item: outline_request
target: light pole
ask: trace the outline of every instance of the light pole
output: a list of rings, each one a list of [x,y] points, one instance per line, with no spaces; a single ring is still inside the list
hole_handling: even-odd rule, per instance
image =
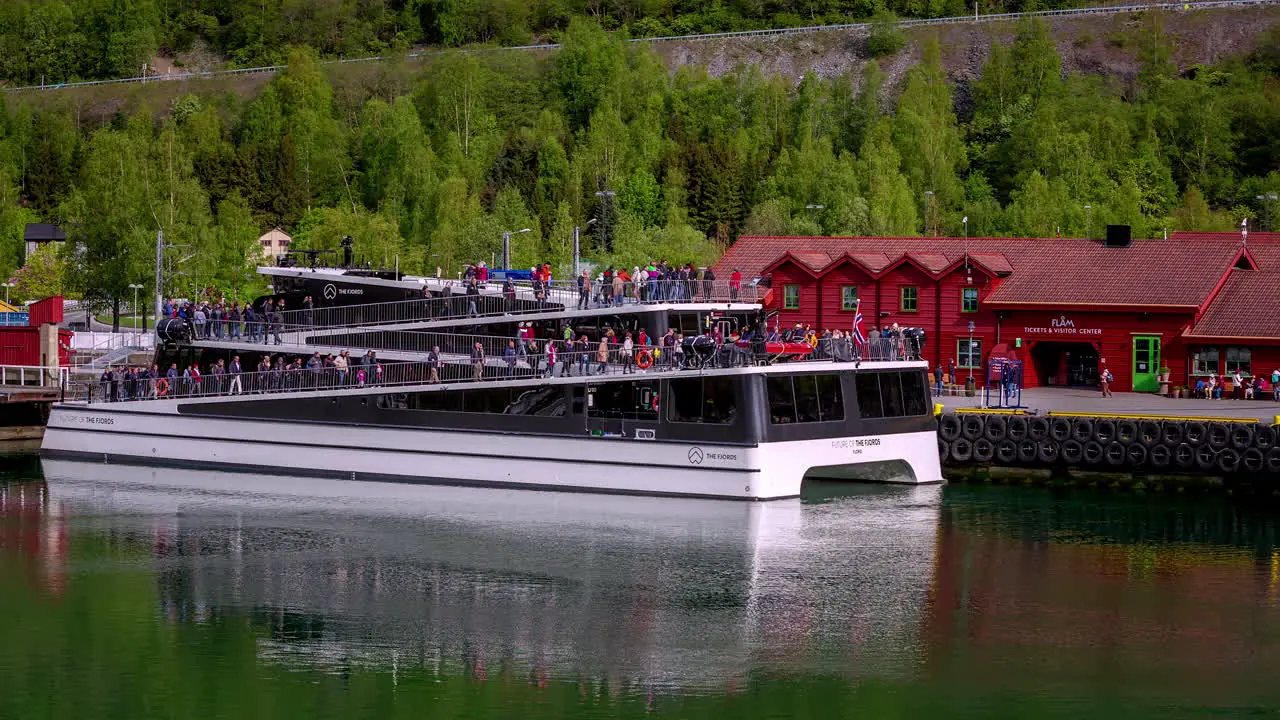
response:
[[[595,191],[595,196],[601,199],[602,235],[603,244],[606,252],[610,252],[612,248],[609,236],[609,222],[610,214],[608,205],[616,193],[607,189],[600,191]]]
[[[968,365],[969,375],[969,382],[972,383],[973,377],[973,349],[972,351],[973,336],[975,329],[975,324],[972,320],[968,322],[969,343],[966,364]]]
[[[930,225],[930,201],[936,193],[931,190],[924,191],[925,229],[925,235],[927,236],[931,234]]]
[[[1264,226],[1269,230],[1273,229],[1271,226],[1269,219],[1269,207],[1266,201],[1275,201],[1280,198],[1277,194],[1271,193],[1258,195],[1255,198],[1261,203],[1263,214]]]
[[[138,291],[144,287],[142,284],[129,284],[128,287],[134,291],[133,305],[132,307],[135,318],[135,329],[137,325],[136,321],[138,316],[142,314],[145,318],[145,314],[140,312],[138,304]],[[144,324],[143,330],[145,330],[145,322]]]
[[[531,232],[531,228],[526,228],[516,231],[503,231],[503,246],[502,250],[503,268],[506,271],[510,271],[510,250],[511,234],[517,234]]]
[[[968,218],[967,215],[962,217],[962,223],[964,227],[964,247],[965,261],[966,283],[971,285],[973,281],[971,275],[969,263],[968,241],[968,233],[967,228]]]
[[[815,219],[818,214],[817,211],[825,210],[825,205],[819,204],[806,204],[805,209],[808,210],[815,211],[814,213]],[[821,230],[820,224],[818,224],[819,229]]]
[[[5,287],[5,303],[8,304],[10,299],[9,292],[10,288],[16,287],[16,283],[10,281],[1,284]]]
[[[1091,205],[1085,205],[1084,208],[1086,211],[1086,239],[1091,239],[1091,211],[1092,209]]]
[[[575,226],[573,230],[572,264],[573,270],[573,277],[577,278],[580,273],[580,233],[581,227]],[[587,228],[597,222],[597,218],[591,218],[586,223]]]

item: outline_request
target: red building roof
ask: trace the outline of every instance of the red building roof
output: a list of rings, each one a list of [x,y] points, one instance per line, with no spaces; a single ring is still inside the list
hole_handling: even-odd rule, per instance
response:
[[[1280,313],[1276,312],[1277,302],[1280,298],[1280,272],[1232,270],[1221,289],[1195,324],[1183,335],[1195,339],[1280,339]]]

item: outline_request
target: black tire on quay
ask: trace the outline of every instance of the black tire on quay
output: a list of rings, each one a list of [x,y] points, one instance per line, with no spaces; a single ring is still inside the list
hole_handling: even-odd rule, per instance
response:
[[[1047,464],[1052,464],[1058,462],[1060,455],[1060,446],[1055,442],[1048,439],[1042,439],[1037,444],[1037,460],[1042,463]]]
[[[1034,417],[1028,419],[1028,438],[1038,441],[1044,440],[1050,436],[1050,422],[1048,418],[1042,417]]]
[[[984,436],[994,443],[1004,440],[1007,435],[1007,420],[1004,416],[998,415],[991,415],[986,417],[984,428]]]
[[[1149,452],[1146,446],[1139,443],[1123,444],[1126,456],[1126,464],[1131,468],[1140,468],[1146,464],[1149,456]]]
[[[1196,421],[1191,421],[1184,424],[1184,441],[1193,446],[1199,446],[1204,444],[1207,440],[1208,428],[1204,422]]]
[[[957,463],[967,463],[972,460],[973,452],[973,446],[972,442],[965,438],[961,437],[950,442],[950,455],[952,460]]]
[[[1161,428],[1161,442],[1172,449],[1176,448],[1185,441],[1185,429],[1180,421],[1165,421]]]
[[[1020,464],[1031,464],[1036,462],[1038,457],[1038,446],[1037,442],[1029,439],[1023,439],[1017,443],[1017,458]]]
[[[1256,447],[1252,447],[1247,449],[1242,453],[1241,462],[1245,469],[1253,473],[1259,473],[1266,467],[1266,455],[1262,450]]]
[[[949,460],[950,452],[950,445],[948,441],[939,437],[938,440],[938,449],[940,462],[945,463]]]
[[[1273,447],[1267,452],[1266,459],[1266,471],[1269,473],[1280,473],[1280,448]]]
[[[1094,422],[1093,439],[1105,445],[1116,439],[1117,430],[1115,421],[1108,418],[1100,418]]]
[[[1162,432],[1160,422],[1149,420],[1144,420],[1139,423],[1139,428],[1137,436],[1138,441],[1150,448],[1155,446],[1161,442],[1162,438]]]
[[[1113,441],[1104,445],[1104,455],[1106,463],[1113,467],[1120,467],[1124,466],[1127,460],[1127,450],[1125,444],[1118,441]]]
[[[1196,466],[1203,470],[1208,470],[1213,469],[1216,465],[1218,452],[1208,445],[1200,445],[1195,452],[1195,458]]]
[[[1255,436],[1254,426],[1251,424],[1237,424],[1230,429],[1230,443],[1231,447],[1238,451],[1243,451],[1253,445]]]
[[[1224,423],[1215,422],[1208,425],[1207,434],[1207,444],[1215,450],[1221,450],[1227,447],[1230,442],[1231,436],[1231,429]]]
[[[983,436],[984,425],[982,417],[977,415],[970,415],[966,414],[961,419],[961,436],[972,442]]]
[[[973,458],[976,462],[985,463],[990,463],[994,456],[995,450],[995,445],[984,437],[976,439],[973,443]]]
[[[1010,465],[1016,461],[1018,452],[1017,445],[1015,442],[1006,438],[996,443],[995,454],[995,458],[998,463],[1006,466]]]
[[[1155,445],[1150,448],[1149,453],[1149,458],[1150,464],[1153,468],[1160,469],[1168,468],[1172,464],[1173,458],[1173,451],[1165,445]]]
[[[1098,465],[1104,462],[1106,457],[1106,448],[1101,443],[1091,440],[1083,444],[1083,459],[1086,464],[1091,465]]]
[[[1007,438],[1020,442],[1028,438],[1029,430],[1028,418],[1022,415],[1008,416],[1007,429]]]
[[[1277,428],[1259,423],[1255,430],[1254,446],[1264,451],[1269,450],[1276,446],[1277,438]]]
[[[1172,449],[1174,465],[1180,469],[1188,470],[1194,468],[1196,464],[1196,450],[1190,445],[1186,443],[1181,443]]]
[[[1226,448],[1218,451],[1217,464],[1218,469],[1226,474],[1234,473],[1240,468],[1241,454],[1233,448]]]
[[[1094,438],[1094,422],[1092,418],[1077,418],[1072,421],[1071,428],[1071,437],[1081,442],[1086,442]]]
[[[1129,443],[1135,442],[1139,437],[1140,431],[1139,422],[1129,419],[1123,419],[1116,422],[1116,439],[1122,442]]]
[[[1050,424],[1048,437],[1060,443],[1071,438],[1072,424],[1070,419],[1064,418],[1053,418],[1048,420]]]
[[[1083,457],[1083,444],[1073,439],[1069,439],[1061,443],[1059,454],[1063,462],[1069,465],[1079,465]]]
[[[945,414],[940,417],[939,435],[948,442],[952,441],[960,436],[961,428],[960,418],[953,414]]]

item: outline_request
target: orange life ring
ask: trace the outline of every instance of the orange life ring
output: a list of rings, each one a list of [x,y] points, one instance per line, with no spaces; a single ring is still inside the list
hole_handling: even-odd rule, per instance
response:
[[[636,365],[641,369],[649,369],[653,364],[653,355],[646,348],[639,351],[636,357]]]
[[[158,397],[164,397],[169,392],[169,384],[166,378],[160,378],[156,384],[156,393]]]

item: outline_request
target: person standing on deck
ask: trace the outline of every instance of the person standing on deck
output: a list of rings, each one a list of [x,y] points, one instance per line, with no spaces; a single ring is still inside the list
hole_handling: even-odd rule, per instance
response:
[[[591,345],[586,335],[581,335],[575,346],[575,351],[578,356],[578,374],[581,376],[590,375],[590,361]]]
[[[1271,375],[1271,382],[1275,401],[1280,403],[1280,369],[1275,369]]]
[[[609,339],[606,337],[599,342],[596,352],[596,359],[598,363],[598,372],[602,375],[607,374],[608,370],[607,366],[609,357]]]
[[[934,366],[934,371],[933,371],[935,383],[935,396],[940,397],[943,395],[943,390],[944,386],[943,381],[943,368],[940,362]]]
[[[509,378],[514,377],[517,360],[519,354],[516,348],[515,341],[509,340],[504,351],[504,358],[507,367],[506,376]]]
[[[234,355],[228,370],[230,377],[229,394],[241,394],[243,391],[243,386],[241,378],[242,368],[239,355]]]
[[[1115,379],[1107,366],[1104,358],[1100,371],[1100,384],[1103,398],[1112,397],[1112,392],[1110,388],[1110,383]]]
[[[427,355],[426,362],[429,372],[428,384],[438,384],[440,381],[439,374],[440,358],[438,346],[433,346]],[[362,363],[362,367],[367,366],[368,363]]]
[[[485,360],[485,356],[482,343],[478,341],[475,342],[470,355],[473,368],[473,379],[478,381],[483,379],[483,373]]]
[[[631,332],[626,331],[622,345],[621,354],[622,370],[623,374],[631,373],[635,373],[634,360],[634,344]]]

